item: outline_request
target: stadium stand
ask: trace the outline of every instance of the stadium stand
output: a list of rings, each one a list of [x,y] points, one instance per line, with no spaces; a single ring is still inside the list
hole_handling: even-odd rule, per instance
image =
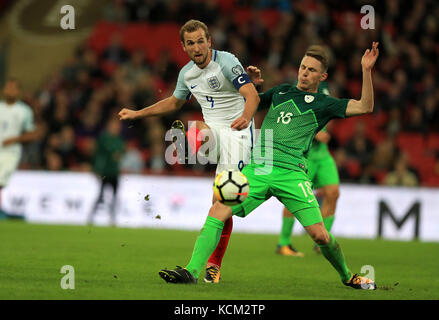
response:
[[[421,186],[439,186],[439,88],[438,84],[439,30],[439,4],[435,1],[403,2],[375,1],[376,29],[360,30],[361,1],[344,2],[333,0],[324,2],[308,0],[294,2],[286,1],[166,1],[166,6],[160,1],[111,1],[103,10],[107,19],[97,24],[85,43],[77,49],[77,53],[34,94],[29,94],[26,99],[34,108],[37,120],[45,129],[45,140],[37,146],[28,146],[22,167],[62,170],[89,170],[90,155],[96,137],[109,116],[115,116],[121,107],[144,106],[172,94],[179,70],[187,61],[187,55],[182,51],[178,32],[181,24],[190,18],[197,18],[208,23],[215,49],[233,51],[243,63],[257,65],[262,69],[265,81],[262,91],[283,82],[295,81],[297,66],[306,47],[313,43],[325,44],[331,52],[332,61],[329,71],[329,86],[334,96],[359,98],[361,93],[361,68],[359,62],[363,52],[374,39],[380,42],[380,60],[374,71],[375,99],[375,110],[373,114],[344,121],[333,121],[328,128],[333,137],[330,146],[337,158],[342,182],[365,183],[382,183],[398,157],[406,153],[410,168],[417,176]],[[163,153],[166,146],[163,135],[174,119],[192,120],[201,118],[196,102],[192,101],[178,113],[150,121],[146,120],[124,125],[122,134],[133,149],[137,148],[144,162],[144,173],[167,174],[212,174],[212,168],[195,165],[171,167],[164,162]],[[365,138],[373,144],[368,156],[346,150],[359,122],[364,122]],[[337,14],[328,15],[328,9],[338,7]],[[30,156],[35,149],[40,150],[41,157]]]

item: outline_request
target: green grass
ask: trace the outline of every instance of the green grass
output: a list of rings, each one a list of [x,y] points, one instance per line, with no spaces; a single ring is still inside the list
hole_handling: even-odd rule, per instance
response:
[[[285,257],[274,254],[277,236],[233,233],[228,250],[223,262],[222,282],[217,285],[206,284],[200,280],[197,285],[175,285],[166,283],[157,275],[160,268],[178,265],[184,266],[189,260],[198,232],[150,229],[133,229],[77,226],[54,226],[30,224],[14,221],[0,221],[0,299],[175,299],[179,300],[216,299],[226,300],[235,299],[269,299],[439,299],[439,243],[402,242],[377,240],[338,239],[352,271],[359,272],[363,265],[372,265],[375,269],[375,278],[380,290],[374,291],[354,290],[342,285],[337,274],[325,259],[312,251],[312,241],[306,236],[294,236],[294,244],[306,254],[304,258]],[[72,265],[75,271],[75,290],[61,290],[60,282],[63,275],[59,271],[63,265]]]

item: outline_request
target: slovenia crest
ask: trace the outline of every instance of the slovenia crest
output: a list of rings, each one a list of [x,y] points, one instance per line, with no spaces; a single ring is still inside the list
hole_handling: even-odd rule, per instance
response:
[[[306,103],[310,103],[314,101],[314,96],[310,95],[305,95],[304,99]]]

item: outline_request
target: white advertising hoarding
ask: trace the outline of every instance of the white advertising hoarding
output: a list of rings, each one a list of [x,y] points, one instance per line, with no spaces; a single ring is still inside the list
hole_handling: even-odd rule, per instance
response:
[[[439,189],[427,188],[393,188],[376,186],[342,185],[332,232],[338,236],[357,238],[374,238],[381,237],[387,239],[410,240],[417,238],[422,241],[439,241]],[[213,178],[130,175],[121,175],[119,183],[116,225],[126,227],[146,227],[200,230],[204,222],[211,204]],[[64,173],[20,171],[13,175],[8,186],[2,192],[2,209],[10,213],[23,214],[27,221],[37,223],[74,224],[85,225],[99,190],[99,181],[93,175],[85,173]],[[234,231],[278,234],[281,226],[282,205],[276,198],[271,198],[245,218],[234,217]],[[108,206],[101,206],[94,220],[97,225],[107,225],[109,221]],[[295,223],[296,232],[303,231],[299,223]],[[110,195],[106,193],[107,204]],[[148,195],[149,200],[144,199]]]

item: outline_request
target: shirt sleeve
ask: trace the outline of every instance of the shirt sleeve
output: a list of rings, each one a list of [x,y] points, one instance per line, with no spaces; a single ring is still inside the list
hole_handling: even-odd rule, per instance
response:
[[[329,96],[326,96],[326,103],[327,107],[325,109],[329,118],[346,118],[346,111],[347,105],[350,99],[340,99]]]
[[[176,87],[173,94],[177,99],[184,100],[189,100],[191,96],[191,93],[189,89],[184,82],[184,75],[186,70],[184,68],[180,70],[180,71],[177,82]]]
[[[240,87],[248,83],[252,83],[248,75],[245,71],[239,60],[233,54],[227,53],[223,53],[223,56],[221,57],[222,63],[221,62],[222,72],[226,79],[228,79],[234,86],[237,91],[241,88]]]
[[[25,106],[25,115],[23,125],[23,131],[25,132],[29,132],[35,130],[34,118],[32,109],[28,106]]]
[[[267,109],[271,106],[272,102],[272,99],[273,95],[276,91],[276,88],[278,87],[274,87],[269,90],[263,93],[261,93],[259,94],[260,100],[259,104],[258,109],[262,110],[263,109]]]

